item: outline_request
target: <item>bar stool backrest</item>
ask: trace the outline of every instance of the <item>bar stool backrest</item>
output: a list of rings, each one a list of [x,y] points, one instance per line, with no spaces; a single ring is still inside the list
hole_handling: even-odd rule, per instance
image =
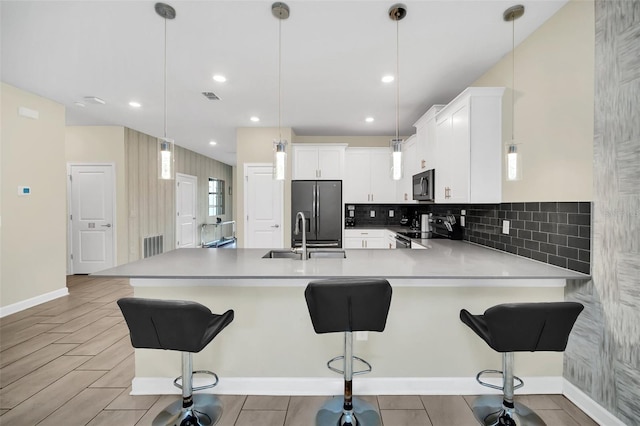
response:
[[[336,332],[369,331],[384,331],[391,301],[392,289],[388,281],[383,279],[331,279],[310,282],[305,291],[305,296],[314,329],[317,334]]]
[[[196,302],[176,300],[163,300],[139,298],[122,298],[117,302],[123,314],[130,331],[132,345],[136,348],[162,349],[196,353],[200,351],[229,323],[233,320],[233,311],[229,311],[221,316],[215,315],[206,307]]]
[[[496,305],[486,310],[484,316],[488,330],[489,343],[492,348],[499,352],[532,351],[564,351],[566,347],[571,330],[578,316],[584,308],[582,304],[574,302],[552,302],[550,303],[524,303]]]

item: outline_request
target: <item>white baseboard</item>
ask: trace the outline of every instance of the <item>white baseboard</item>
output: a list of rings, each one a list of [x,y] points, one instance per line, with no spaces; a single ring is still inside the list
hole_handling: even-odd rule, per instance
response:
[[[612,426],[625,426],[625,423],[620,420],[586,394],[581,390],[564,378],[563,391],[564,396],[572,402],[579,408],[596,422],[601,425]]]
[[[354,394],[363,395],[459,395],[500,394],[498,390],[489,389],[478,384],[474,378],[459,377],[425,378],[395,378],[356,378],[353,383],[354,387]],[[203,391],[218,394],[264,395],[332,395],[341,394],[343,383],[341,378],[262,377],[248,378],[221,377],[219,385],[213,389]],[[180,394],[180,390],[173,386],[173,378],[157,377],[135,377],[132,383],[132,395]],[[524,377],[526,391],[515,393],[538,394],[561,394],[563,389],[563,377]],[[194,386],[205,384],[207,380],[199,381],[197,377],[194,381]]]
[[[0,318],[13,314],[32,307],[55,299],[61,297],[69,295],[68,289],[66,287],[50,292],[31,298],[6,306],[0,308]]]

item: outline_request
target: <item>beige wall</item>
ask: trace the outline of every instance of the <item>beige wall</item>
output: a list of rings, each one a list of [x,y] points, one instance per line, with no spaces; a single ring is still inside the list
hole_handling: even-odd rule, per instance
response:
[[[522,155],[523,175],[520,181],[506,181],[503,173],[503,202],[530,201],[592,201],[593,118],[594,114],[594,3],[590,1],[571,1],[548,21],[516,48],[515,59],[515,139],[518,144],[518,152]],[[511,87],[512,75],[512,58],[510,53],[473,84],[473,86],[500,86]],[[503,130],[503,141],[508,142],[511,137],[511,90],[507,90],[504,100],[505,116]],[[511,32],[505,29],[505,36]]]
[[[0,305],[4,307],[55,291],[66,289],[66,181],[65,158],[65,111],[62,105],[2,83],[1,88],[1,211],[2,218],[0,260]],[[18,107],[26,107],[39,112],[39,119],[32,119],[18,116]],[[32,196],[18,196],[18,186],[31,186]]]
[[[127,201],[125,179],[125,171],[124,127],[116,126],[67,126],[66,131],[66,163],[113,163],[115,167],[116,215],[116,258],[117,266],[128,262],[127,250],[128,244],[127,210],[126,205]]]
[[[237,227],[238,247],[244,247],[245,216],[244,203],[244,166],[248,163],[273,163],[273,141],[279,138],[278,128],[237,128],[237,161],[235,169],[235,194],[234,198]],[[284,192],[284,205],[283,209],[284,223],[281,227],[284,233],[284,247],[290,246],[291,233],[289,224],[291,223],[290,205],[291,191],[291,140],[295,140],[295,136],[290,128],[282,128],[282,138],[290,142],[287,148],[287,165]]]

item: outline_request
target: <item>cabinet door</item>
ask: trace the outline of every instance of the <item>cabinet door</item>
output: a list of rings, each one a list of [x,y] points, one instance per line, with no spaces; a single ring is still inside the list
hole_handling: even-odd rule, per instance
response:
[[[403,174],[402,179],[396,182],[396,200],[400,203],[417,203],[413,199],[412,190],[413,192],[412,183],[412,178],[414,174],[418,173],[417,162],[416,164],[417,148],[418,146],[416,137],[412,136],[405,141],[403,148]]]
[[[385,244],[385,239],[381,237],[379,238],[368,238],[364,240],[365,246],[365,248],[370,249],[384,249],[388,247]]]
[[[393,203],[397,200],[395,198],[396,190],[396,183],[391,176],[391,151],[387,149],[372,149],[370,152],[370,177],[372,198],[371,202],[376,203]]]
[[[293,149],[293,167],[292,180],[313,180],[318,179],[318,149],[315,147],[305,147],[295,146]]]
[[[343,179],[344,161],[344,147],[318,147],[317,154],[318,161],[319,179],[328,180],[339,180]]]
[[[468,103],[465,103],[453,112],[451,120],[451,142],[449,146],[450,158],[450,163],[448,181],[449,192],[448,193],[447,202],[452,203],[460,203],[469,202],[469,191],[470,187],[469,183],[470,173],[470,148],[469,107]]]
[[[451,143],[452,132],[451,123],[451,116],[446,116],[438,119],[436,130],[436,153],[435,174],[434,178],[435,186],[435,201],[439,203],[445,203],[449,201],[445,198],[448,193],[445,189],[450,186],[449,173],[450,175],[450,165],[449,160],[451,157],[449,147]]]
[[[345,155],[345,170],[343,184],[343,198],[345,203],[366,203],[371,202],[370,198],[371,194],[370,187],[370,170],[369,155],[368,151],[359,149],[353,150],[347,149]]]
[[[344,240],[344,248],[347,249],[360,249],[364,248],[364,243],[362,238],[356,237],[345,237]]]

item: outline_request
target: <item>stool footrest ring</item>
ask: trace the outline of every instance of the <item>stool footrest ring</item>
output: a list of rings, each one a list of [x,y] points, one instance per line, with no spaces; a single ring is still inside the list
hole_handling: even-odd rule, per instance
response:
[[[489,370],[483,370],[479,372],[476,376],[476,381],[483,386],[499,390],[504,391],[504,387],[495,385],[481,380],[481,376],[486,373],[490,373],[497,374],[504,376],[503,371],[497,370],[493,370],[487,369]],[[521,388],[524,384],[523,380],[518,377],[514,375],[513,378],[519,382],[518,384],[514,385],[514,390]]]
[[[192,387],[192,391],[197,391],[211,388],[215,387],[218,383],[219,379],[216,373],[206,370],[198,370],[192,372],[192,379],[194,374],[203,374],[213,376],[215,380],[212,384],[205,385],[196,387]],[[178,376],[173,382],[174,386],[182,390],[182,384],[177,383],[182,380],[182,376]]]
[[[356,360],[364,364],[367,367],[363,370],[355,371],[351,375],[359,375],[368,373],[372,371],[372,366],[365,360],[359,357],[353,356],[352,359]],[[344,360],[345,356],[341,355],[336,357],[335,357],[327,362],[327,366],[330,370],[335,372],[339,374],[344,374],[344,370],[340,370],[336,368],[331,365],[334,361]]]

